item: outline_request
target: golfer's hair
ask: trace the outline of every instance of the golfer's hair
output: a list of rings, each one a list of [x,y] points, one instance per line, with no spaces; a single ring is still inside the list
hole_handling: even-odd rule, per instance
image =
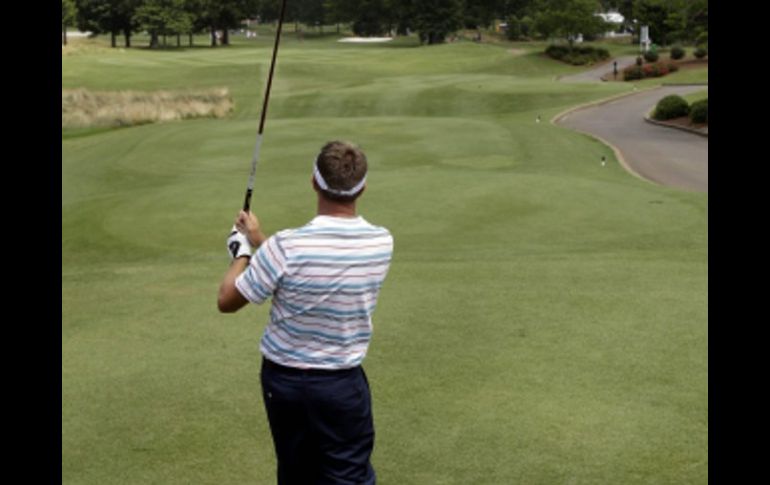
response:
[[[342,141],[331,141],[324,145],[318,156],[317,162],[318,170],[329,188],[333,190],[350,190],[360,183],[367,173],[367,158],[360,148],[351,143]],[[360,196],[363,190],[351,195],[344,195],[334,194],[326,190],[320,189],[325,198],[339,202],[352,202]]]

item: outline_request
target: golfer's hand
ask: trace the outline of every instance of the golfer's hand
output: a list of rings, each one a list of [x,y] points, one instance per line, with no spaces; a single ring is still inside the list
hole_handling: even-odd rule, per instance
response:
[[[249,239],[248,240],[253,247],[258,247],[267,239],[261,229],[259,221],[255,215],[251,212],[246,213],[243,209],[239,213],[234,226]]]
[[[251,257],[252,252],[252,248],[246,236],[237,230],[236,226],[233,226],[226,242],[227,246],[228,252],[233,260],[242,257]]]

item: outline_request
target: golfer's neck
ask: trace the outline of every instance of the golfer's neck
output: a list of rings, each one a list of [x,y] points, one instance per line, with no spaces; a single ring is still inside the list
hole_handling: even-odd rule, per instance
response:
[[[337,217],[357,217],[355,202],[349,203],[341,203],[325,199],[320,196],[318,198],[317,215],[321,215]]]

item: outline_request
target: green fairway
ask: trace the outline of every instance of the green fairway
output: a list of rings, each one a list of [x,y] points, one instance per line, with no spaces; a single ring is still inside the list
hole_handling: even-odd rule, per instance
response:
[[[420,48],[412,37],[387,45],[338,44],[333,36],[287,36],[281,44],[252,205],[267,233],[304,224],[314,215],[315,195],[311,188],[312,161],[325,141],[344,138],[360,144],[369,157],[368,188],[358,207],[368,221],[390,228],[395,240],[394,258],[374,316],[374,335],[365,366],[371,383],[377,436],[373,460],[380,484],[702,484],[708,481],[708,195],[660,187],[633,177],[620,167],[610,148],[589,137],[548,123],[553,116],[573,106],[633,90],[632,83],[565,84],[553,79],[582,70],[553,61],[523,44],[488,45],[465,42]],[[149,49],[93,49],[62,57],[62,87],[98,90],[147,90],[228,87],[236,105],[232,117],[66,132],[62,144],[62,484],[275,484],[275,458],[259,387],[259,342],[270,306],[252,306],[232,316],[217,313],[216,290],[229,263],[224,240],[243,201],[273,38],[266,32],[257,39],[234,38],[232,48]]]

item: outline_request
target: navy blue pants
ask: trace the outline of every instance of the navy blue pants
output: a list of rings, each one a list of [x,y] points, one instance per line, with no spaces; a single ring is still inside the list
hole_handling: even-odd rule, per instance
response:
[[[371,395],[366,375],[361,367],[335,371],[293,369],[277,365],[264,359],[261,374],[264,401],[276,451],[278,485],[374,485],[376,478],[370,460],[374,442],[374,431],[371,407]]]

